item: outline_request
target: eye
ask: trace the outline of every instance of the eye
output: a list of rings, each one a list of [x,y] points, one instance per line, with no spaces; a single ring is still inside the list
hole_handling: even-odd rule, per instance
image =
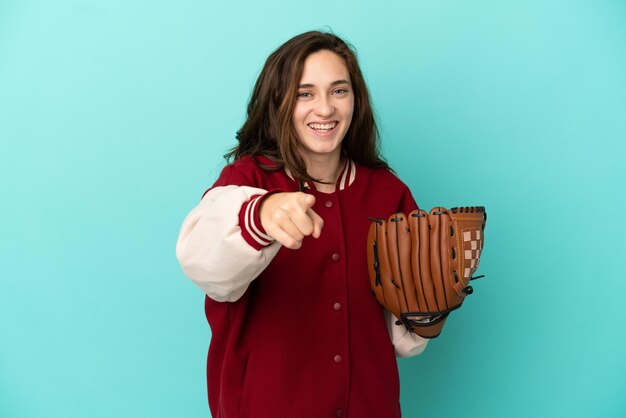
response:
[[[310,92],[299,92],[297,95],[297,97],[302,98],[308,98],[312,96]]]
[[[343,88],[339,89],[336,89],[334,92],[334,93],[339,94],[343,94],[348,93],[348,90],[346,89],[342,89]]]

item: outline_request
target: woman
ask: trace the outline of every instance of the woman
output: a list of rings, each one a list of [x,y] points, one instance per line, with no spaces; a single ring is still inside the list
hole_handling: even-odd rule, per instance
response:
[[[308,32],[292,38],[270,55],[257,81],[248,106],[248,117],[237,136],[239,143],[228,156],[234,159],[184,221],[177,245],[177,256],[186,275],[206,292],[205,312],[212,331],[207,368],[209,404],[213,417],[315,417],[336,416],[390,418],[400,416],[398,371],[395,356],[409,356],[422,353],[427,341],[394,324],[396,318],[385,312],[370,293],[366,261],[366,240],[370,217],[383,218],[396,211],[408,212],[418,208],[408,188],[389,169],[378,153],[378,136],[367,89],[354,54],[344,41],[330,33]]]

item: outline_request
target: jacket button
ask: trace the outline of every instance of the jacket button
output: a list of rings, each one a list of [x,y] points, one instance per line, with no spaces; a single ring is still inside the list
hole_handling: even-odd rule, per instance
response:
[[[343,416],[343,410],[341,409],[337,409],[336,414],[337,417],[339,417]]]
[[[333,206],[333,202],[329,200],[325,202],[325,207],[327,208],[331,208]]]
[[[336,355],[334,356],[334,360],[336,363],[340,363],[342,360],[342,356],[340,355]]]
[[[332,260],[336,262],[340,260],[340,255],[337,253],[333,253],[331,259],[332,257]]]
[[[338,311],[340,310],[342,306],[341,303],[334,303],[333,307],[334,309],[334,310]]]

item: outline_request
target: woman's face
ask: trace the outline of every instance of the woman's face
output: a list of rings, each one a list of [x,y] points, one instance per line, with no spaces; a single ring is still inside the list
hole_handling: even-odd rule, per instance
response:
[[[335,157],[341,153],[341,143],[350,126],[354,107],[354,96],[348,70],[342,58],[333,52],[326,50],[322,50],[311,54],[305,59],[303,71],[298,90],[298,95],[292,118],[294,126],[300,142],[303,146],[303,157],[309,162],[317,160],[321,157]]]

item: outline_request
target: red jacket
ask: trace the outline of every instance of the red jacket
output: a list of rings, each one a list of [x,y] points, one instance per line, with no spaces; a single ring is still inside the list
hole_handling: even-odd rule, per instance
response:
[[[402,327],[392,325],[394,318],[385,316],[381,307],[371,294],[366,262],[366,237],[371,217],[387,217],[395,211],[409,212],[417,207],[408,187],[387,169],[370,169],[348,161],[340,175],[337,190],[330,194],[318,192],[313,186],[304,190],[317,198],[313,210],[323,218],[324,224],[320,238],[305,237],[301,249],[293,250],[281,247],[265,234],[258,219],[258,200],[268,191],[298,191],[298,184],[283,170],[265,172],[251,157],[244,157],[225,167],[219,178],[202,200],[214,199],[213,206],[231,197],[227,194],[249,190],[233,207],[239,207],[236,235],[226,239],[233,249],[221,248],[222,233],[205,233],[192,239],[188,237],[203,221],[207,225],[216,220],[206,221],[201,216],[216,216],[217,207],[187,218],[176,250],[186,273],[207,292],[205,311],[212,333],[207,365],[208,397],[213,418],[249,417],[260,418],[318,418],[322,417],[385,418],[400,417],[399,380],[393,342],[406,350],[399,355],[413,355],[423,351],[427,341],[406,332]],[[225,273],[242,268],[247,279],[213,279],[211,272],[201,270],[191,259],[201,259],[199,247],[211,245],[224,253],[209,264],[226,264]],[[249,272],[248,265],[257,266],[258,274]],[[261,261],[263,251],[269,254]],[[230,282],[239,283],[229,289]]]

